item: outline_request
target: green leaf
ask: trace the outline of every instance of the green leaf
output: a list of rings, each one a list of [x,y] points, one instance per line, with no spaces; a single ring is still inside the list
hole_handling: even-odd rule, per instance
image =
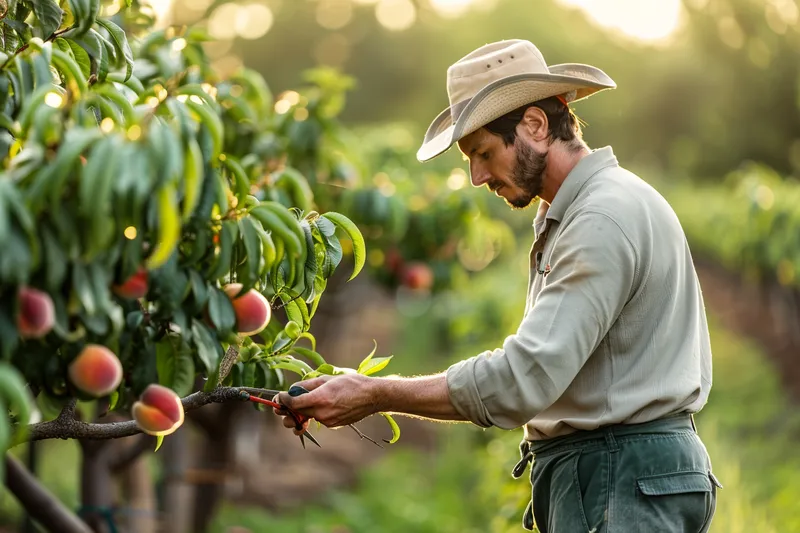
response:
[[[176,194],[174,183],[167,183],[156,193],[157,197],[159,218],[158,231],[158,235],[154,250],[147,260],[147,268],[150,270],[157,268],[166,262],[175,250],[179,240],[181,231],[180,220],[178,214]]]
[[[244,283],[245,289],[251,288],[260,275],[262,261],[261,244],[261,239],[258,231],[255,226],[256,222],[248,216],[239,220],[240,233],[245,246],[247,257],[247,283]]]
[[[375,358],[370,360],[369,363],[362,368],[359,369],[359,373],[365,375],[371,375],[376,373],[385,368],[389,363],[393,356],[389,356],[387,357]]]
[[[322,355],[313,350],[310,350],[306,348],[294,346],[291,351],[297,354],[306,358],[314,364],[318,366],[326,364],[326,363]]]
[[[193,341],[198,351],[198,355],[209,374],[216,372],[218,368],[222,351],[219,343],[215,340],[214,336],[206,326],[202,322],[197,319],[193,319],[191,328]]]
[[[91,60],[86,50],[78,43],[71,39],[64,39],[67,43],[72,53],[74,59],[85,79],[88,79],[91,73]]]
[[[42,31],[42,38],[46,39],[51,36],[60,25],[63,14],[62,10],[54,0],[37,0],[33,2],[33,9]]]
[[[235,313],[232,303],[226,294],[222,291],[216,288],[209,289],[209,314],[211,319],[218,331],[222,332],[226,332],[230,331],[234,328],[236,320]]]
[[[95,21],[96,16],[99,9],[99,0],[68,0],[69,7],[75,21],[75,28],[70,33],[71,35],[80,36],[88,32]]]
[[[157,452],[163,443],[164,439],[164,435],[158,435],[157,437],[155,451],[154,449],[154,453]]]
[[[216,160],[222,151],[224,132],[223,124],[221,119],[208,105],[200,104],[188,99],[185,103],[196,116],[197,119],[205,126],[211,137],[213,147],[211,157],[212,160]]]
[[[184,181],[184,192],[182,210],[182,217],[183,221],[187,221],[191,216],[197,204],[202,191],[203,181],[203,173],[204,169],[202,155],[199,145],[193,136],[186,139],[186,146],[183,177]]]
[[[308,322],[308,314],[307,307],[304,314],[299,302],[306,303],[298,299],[293,299],[287,296],[281,298],[286,302],[284,308],[288,318],[293,321],[302,326],[305,331]]]
[[[115,390],[110,394],[109,399],[109,405],[108,409],[109,411],[113,411],[117,405],[120,396],[119,391],[120,390]]]
[[[366,257],[366,246],[363,236],[355,224],[348,218],[340,213],[332,212],[328,212],[321,217],[328,219],[345,232],[351,240],[353,244],[354,264],[354,270],[348,281],[354,279],[364,266]]]
[[[297,341],[304,338],[309,339],[312,345],[312,350],[316,350],[316,340],[314,336],[309,332],[304,332],[298,337]]]
[[[250,184],[248,176],[239,162],[232,156],[226,154],[223,164],[229,169],[233,179],[233,189],[240,204],[243,204],[250,193]]]
[[[0,362],[0,397],[7,399],[7,406],[16,413],[18,422],[23,427],[29,423],[31,410],[31,399],[26,385],[26,381],[22,374],[13,366],[4,362]],[[7,411],[2,411],[2,418],[7,420]]]
[[[160,384],[170,388],[181,398],[191,393],[194,381],[195,369],[194,361],[188,348],[181,345],[181,340],[175,337],[167,337],[166,339],[158,343],[156,347],[156,353],[157,371]]]
[[[282,360],[276,363],[269,363],[269,367],[272,369],[282,369],[292,371],[302,377],[313,370],[308,365],[301,361],[292,358],[292,360]]]
[[[107,249],[109,241],[113,238],[116,227],[112,216],[112,204],[111,199],[114,181],[118,175],[117,170],[119,166],[119,138],[114,136],[107,136],[97,143],[90,153],[82,173],[79,185],[79,212],[89,223],[87,253],[91,254],[97,251]]]
[[[293,204],[306,213],[311,209],[313,200],[313,193],[305,177],[300,172],[295,169],[290,167],[285,167],[278,175],[274,182],[275,186],[284,189],[290,194]]]
[[[73,266],[73,287],[81,304],[88,315],[93,315],[96,310],[96,304],[91,281],[87,267],[81,263],[75,263]]]
[[[113,22],[108,20],[97,19],[97,23],[108,31],[115,46],[120,56],[124,58],[126,65],[126,72],[124,81],[127,81],[131,77],[134,61],[132,51],[125,33],[122,29]]]
[[[372,351],[365,357],[359,365],[357,371],[362,374],[362,370],[367,367],[375,353],[377,349],[377,343],[373,338],[374,347]]]
[[[66,275],[66,270],[68,265],[66,255],[61,244],[52,232],[47,226],[43,226],[41,230],[42,241],[45,257],[46,284],[48,288],[54,291],[58,290]]]
[[[238,234],[238,226],[234,220],[227,220],[223,222],[221,231],[219,235],[220,239],[219,247],[220,251],[211,269],[206,277],[211,280],[215,280],[225,275],[230,271],[231,265],[231,259],[233,247]]]
[[[326,237],[334,237],[336,229],[336,225],[327,218],[319,217],[313,222],[319,230],[322,235]]]
[[[82,73],[77,61],[77,55],[75,59],[61,50],[53,50],[53,64],[61,70],[66,76],[71,83],[76,98],[80,97],[82,92],[87,91],[87,83],[85,77]]]
[[[392,440],[381,439],[388,444],[392,444],[397,442],[400,436],[400,429],[398,425],[391,415],[384,413],[379,414],[386,419],[390,426],[392,431]]]

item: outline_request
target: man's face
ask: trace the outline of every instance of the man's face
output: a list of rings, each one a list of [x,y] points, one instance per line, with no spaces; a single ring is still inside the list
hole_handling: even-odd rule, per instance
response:
[[[458,142],[459,147],[469,161],[472,185],[478,187],[485,185],[498,196],[502,197],[512,209],[523,209],[532,204],[541,193],[544,173],[546,169],[547,152],[540,152],[518,134],[514,144],[506,146],[501,138],[482,128]]]

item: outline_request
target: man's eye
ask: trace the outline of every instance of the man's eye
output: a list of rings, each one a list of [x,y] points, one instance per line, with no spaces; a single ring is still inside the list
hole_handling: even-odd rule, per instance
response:
[[[482,159],[487,160],[489,159],[489,155],[488,152],[482,152],[484,153],[479,153],[479,155]]]

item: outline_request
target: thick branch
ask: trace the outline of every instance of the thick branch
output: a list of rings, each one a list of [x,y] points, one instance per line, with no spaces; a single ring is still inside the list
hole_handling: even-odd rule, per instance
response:
[[[91,529],[82,521],[65,507],[59,500],[49,493],[23,465],[9,454],[5,455],[7,474],[6,483],[9,489],[16,497],[29,514],[47,530],[57,533],[91,533]]]
[[[133,420],[124,422],[102,423],[86,423],[74,419],[71,413],[62,413],[59,417],[51,421],[37,423],[30,425],[24,433],[26,440],[40,440],[57,438],[62,439],[111,439],[132,436],[142,432]],[[185,411],[191,411],[212,403],[223,403],[233,401],[242,401],[242,389],[235,387],[220,387],[209,393],[197,392],[186,397],[181,400]],[[273,394],[276,392],[258,389],[247,389],[250,394]],[[74,406],[70,403],[65,410],[69,408],[74,410]]]

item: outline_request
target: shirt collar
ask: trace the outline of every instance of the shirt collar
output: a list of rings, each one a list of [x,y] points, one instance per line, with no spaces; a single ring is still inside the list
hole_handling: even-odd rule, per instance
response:
[[[581,159],[569,173],[560,187],[553,201],[549,206],[546,202],[541,201],[533,224],[536,234],[541,233],[546,220],[553,220],[560,222],[567,209],[572,203],[585,183],[594,175],[602,169],[613,166],[618,166],[618,162],[611,147],[604,147],[593,151]]]

